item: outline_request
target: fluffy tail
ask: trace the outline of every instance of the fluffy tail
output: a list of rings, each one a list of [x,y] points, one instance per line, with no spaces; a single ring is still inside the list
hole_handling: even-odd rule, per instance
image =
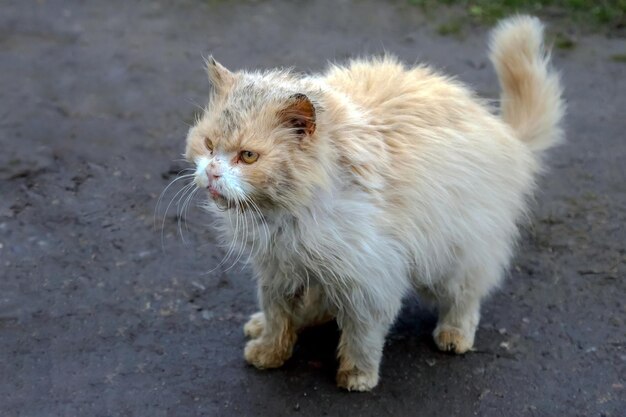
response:
[[[563,138],[563,131],[560,125],[565,109],[559,77],[549,66],[549,55],[545,51],[543,45],[543,25],[537,18],[526,16],[517,16],[503,21],[492,31],[490,42],[490,58],[496,69],[502,91],[501,96],[501,111],[503,120],[513,128],[520,140],[526,143],[533,151],[542,151],[559,143]]]

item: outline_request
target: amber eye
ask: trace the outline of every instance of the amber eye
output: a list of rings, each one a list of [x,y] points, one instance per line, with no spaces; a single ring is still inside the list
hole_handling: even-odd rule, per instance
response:
[[[212,142],[209,138],[205,138],[204,141],[206,148],[212,152],[214,147]]]
[[[251,164],[257,161],[258,157],[259,157],[258,153],[251,151],[247,151],[245,150],[240,153],[240,159],[247,164]]]

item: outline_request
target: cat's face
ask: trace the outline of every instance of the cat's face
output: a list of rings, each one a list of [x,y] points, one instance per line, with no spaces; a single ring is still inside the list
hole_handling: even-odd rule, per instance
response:
[[[197,186],[206,190],[211,199],[221,208],[246,208],[253,204],[262,209],[277,206],[289,207],[304,196],[303,192],[310,188],[309,179],[305,175],[315,163],[315,108],[307,96],[279,88],[282,81],[286,83],[285,74],[264,75],[239,73],[233,74],[210,58],[208,65],[209,77],[215,88],[209,106],[195,126],[190,129],[187,139],[186,158],[196,166],[194,180]]]

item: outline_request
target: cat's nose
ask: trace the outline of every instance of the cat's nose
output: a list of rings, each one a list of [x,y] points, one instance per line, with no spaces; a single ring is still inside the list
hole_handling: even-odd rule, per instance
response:
[[[210,180],[214,181],[218,180],[221,176],[221,172],[217,169],[216,168],[214,164],[211,164],[206,170],[207,175]]]

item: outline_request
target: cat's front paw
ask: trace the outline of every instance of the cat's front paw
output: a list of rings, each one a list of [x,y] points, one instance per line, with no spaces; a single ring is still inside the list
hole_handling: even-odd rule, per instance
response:
[[[244,352],[245,361],[259,369],[277,368],[283,365],[285,361],[291,357],[293,347],[292,343],[288,346],[264,340],[263,338],[253,339],[247,343]]]
[[[265,316],[263,312],[258,312],[252,315],[251,314],[249,321],[245,324],[243,329],[246,336],[252,339],[255,339],[262,335],[265,325]]]
[[[433,334],[435,342],[440,350],[445,351],[453,352],[457,354],[462,354],[472,349],[473,343],[473,336],[465,335],[462,330],[454,327],[446,326],[438,326],[435,330]]]
[[[375,387],[378,383],[379,378],[377,370],[368,372],[360,370],[356,368],[345,370],[339,370],[337,374],[336,380],[338,387],[351,391],[364,392],[369,391]]]

